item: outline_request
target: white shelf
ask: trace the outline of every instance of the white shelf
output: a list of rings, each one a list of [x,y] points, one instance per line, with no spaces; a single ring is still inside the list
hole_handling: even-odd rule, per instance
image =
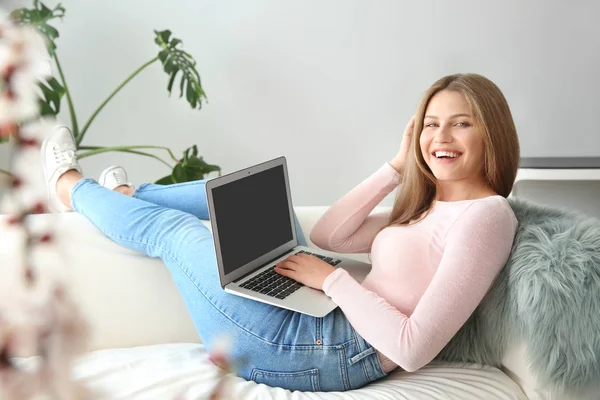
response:
[[[546,181],[551,180],[556,181],[560,180],[571,181],[600,180],[600,168],[588,169],[551,169],[523,168],[518,170],[515,185],[521,181]]]
[[[562,169],[530,168],[520,168],[517,173],[513,189],[509,197],[513,197],[517,196],[518,190],[517,186],[519,182],[528,181],[600,181],[600,168],[578,169],[575,168],[571,169],[566,168]]]

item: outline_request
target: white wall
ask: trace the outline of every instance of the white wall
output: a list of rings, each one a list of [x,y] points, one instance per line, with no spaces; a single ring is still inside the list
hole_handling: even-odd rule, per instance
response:
[[[157,47],[153,42],[153,29],[170,28],[196,60],[210,102],[200,111],[192,111],[183,99],[166,97],[167,77],[157,63],[136,79],[99,116],[84,143],[90,145],[152,144],[169,146],[178,153],[196,143],[207,161],[221,165],[225,173],[285,154],[288,161],[295,205],[330,204],[396,154],[402,130],[426,88],[442,75],[458,72],[478,72],[498,83],[511,105],[521,140],[523,156],[600,156],[600,143],[595,117],[599,108],[600,30],[595,22],[600,10],[598,2],[532,1],[481,2],[474,0],[435,1],[357,0],[169,0],[63,0],[67,17],[56,25],[60,32],[59,53],[74,98],[81,125],[109,92],[133,70],[156,54]],[[169,171],[155,160],[113,153],[82,160],[86,173],[94,178],[107,165],[118,163],[127,168],[134,183],[156,179]],[[3,7],[30,6],[31,1],[2,0]]]

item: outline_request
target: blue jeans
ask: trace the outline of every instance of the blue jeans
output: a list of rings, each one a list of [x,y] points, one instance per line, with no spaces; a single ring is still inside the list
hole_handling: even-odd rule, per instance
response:
[[[150,184],[139,185],[132,198],[107,189],[90,179],[82,179],[71,191],[73,208],[89,219],[99,230],[120,245],[163,260],[179,290],[201,339],[208,350],[223,336],[231,337],[233,346],[229,355],[237,366],[237,374],[243,378],[272,386],[305,391],[341,391],[358,388],[385,376],[375,350],[355,331],[339,308],[321,319],[226,293],[220,286],[213,239],[210,231],[199,219],[209,219],[204,180],[166,186]],[[298,237],[302,245],[307,243],[298,223]]]

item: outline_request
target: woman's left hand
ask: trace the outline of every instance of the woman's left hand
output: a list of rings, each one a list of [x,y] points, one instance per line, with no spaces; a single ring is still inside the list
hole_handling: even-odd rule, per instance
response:
[[[329,274],[335,271],[336,268],[316,257],[312,255],[302,254],[297,254],[291,256],[284,260],[276,264],[275,272],[315,289],[322,290],[323,283]]]

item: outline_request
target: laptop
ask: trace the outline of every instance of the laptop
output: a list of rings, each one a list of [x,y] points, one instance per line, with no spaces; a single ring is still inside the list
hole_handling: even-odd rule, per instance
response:
[[[303,285],[274,271],[275,264],[296,253],[309,253],[336,267],[344,269],[359,282],[363,282],[372,265],[326,251],[299,245],[291,197],[286,159],[280,157],[232,173],[208,180],[206,186],[209,214],[215,247],[221,286],[228,293],[317,317],[323,317],[338,306],[324,292]]]

